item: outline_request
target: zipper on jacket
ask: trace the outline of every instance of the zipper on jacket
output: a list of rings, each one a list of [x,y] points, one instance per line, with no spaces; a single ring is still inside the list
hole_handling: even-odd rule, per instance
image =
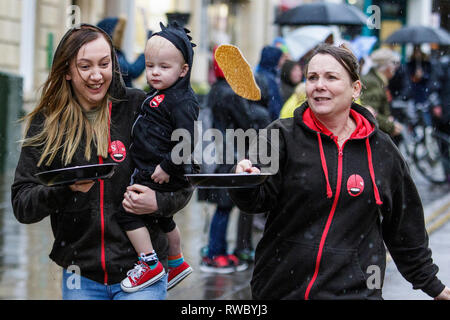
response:
[[[144,106],[146,103],[148,101],[152,99],[157,95],[159,94],[159,93],[158,89],[154,94],[148,97],[142,102],[141,107],[141,111],[138,115],[138,116],[134,122],[131,129],[131,137],[135,136],[134,135],[134,128],[136,124],[142,116],[142,112],[144,112]]]
[[[103,179],[99,179],[100,189],[100,213],[101,235],[101,265],[104,272],[104,284],[107,285],[108,281],[108,275],[106,269],[105,247],[105,235],[104,237],[105,229],[104,208],[104,181]],[[103,164],[103,160],[101,156],[99,156],[99,164]]]
[[[336,188],[335,197],[333,201],[332,207],[328,216],[326,224],[320,240],[319,249],[317,254],[315,268],[313,276],[308,285],[304,296],[305,300],[308,300],[311,289],[318,275],[320,264],[325,243],[328,232],[330,228],[340,195],[342,180],[342,170],[343,152],[343,148],[345,144],[345,141],[341,148],[336,141],[338,140],[334,140],[338,148],[338,168],[337,183]]]

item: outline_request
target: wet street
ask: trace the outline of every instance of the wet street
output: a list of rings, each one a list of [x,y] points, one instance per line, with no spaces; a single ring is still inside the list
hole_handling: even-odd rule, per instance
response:
[[[53,239],[48,218],[33,225],[18,224],[13,215],[10,202],[10,187],[13,170],[9,170],[7,175],[0,175],[0,299],[61,299],[60,284],[62,270],[48,258]],[[212,217],[215,206],[196,201],[196,193],[189,205],[174,217],[182,233],[183,249],[186,260],[193,266],[194,273],[168,293],[168,299],[206,300],[251,299],[249,284],[252,273],[251,267],[245,271],[227,275],[206,274],[199,270],[200,250],[207,243],[209,223]],[[429,220],[430,244],[434,254],[434,259],[442,270],[439,275],[445,284],[450,284],[450,251],[448,245],[450,238],[450,207],[449,186],[434,186],[415,174],[414,168],[411,168],[423,200],[426,214]],[[430,299],[424,293],[411,290],[411,285],[403,280],[392,261],[388,263],[384,291],[384,299]],[[238,211],[234,210],[231,217],[227,236],[230,252],[234,249]],[[262,234],[255,232],[254,237],[255,243]]]
[[[49,217],[36,224],[26,225],[18,223],[13,215],[10,200],[10,187],[12,179],[11,175],[2,175],[0,178],[2,182],[0,192],[0,299],[61,299],[61,268],[49,259],[48,255],[51,249],[53,238],[51,231]],[[252,273],[251,268],[239,273],[224,275],[214,275],[202,273],[199,268],[200,260],[200,248],[206,245],[208,237],[208,226],[214,212],[215,206],[195,201],[196,193],[188,206],[181,212],[176,215],[175,219],[182,232],[183,249],[186,260],[190,263],[194,270],[193,274],[168,293],[168,299],[191,299],[195,300],[228,299],[250,299],[250,293],[248,284]],[[238,211],[234,209],[230,222],[228,236],[229,250],[234,249]],[[260,234],[255,233],[255,242]]]

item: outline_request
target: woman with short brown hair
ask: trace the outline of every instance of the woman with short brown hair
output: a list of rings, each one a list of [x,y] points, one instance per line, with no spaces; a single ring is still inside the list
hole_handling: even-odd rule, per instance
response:
[[[402,275],[414,286],[439,299],[450,299],[450,291],[436,276],[439,268],[432,262],[420,199],[406,163],[388,136],[379,130],[376,121],[367,109],[351,102],[359,97],[361,89],[356,58],[348,48],[322,45],[316,49],[306,69],[306,85],[307,101],[294,112],[294,118],[276,120],[266,129],[279,131],[279,141],[270,141],[272,147],[278,147],[279,170],[262,185],[252,189],[231,189],[230,194],[236,205],[247,213],[269,212],[263,236],[255,252],[255,267],[252,282],[252,294],[255,299],[382,299],[382,286],[386,263],[385,243]],[[235,171],[255,173],[261,171],[246,159],[238,163]]]

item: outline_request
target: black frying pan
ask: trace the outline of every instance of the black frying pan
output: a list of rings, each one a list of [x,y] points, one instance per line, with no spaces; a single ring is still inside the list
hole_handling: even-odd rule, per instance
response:
[[[253,174],[247,173],[228,173],[224,174],[185,174],[185,176],[192,185],[199,188],[249,188],[254,187],[263,183],[272,174],[268,173]]]
[[[41,172],[34,175],[39,179],[41,183],[48,186],[63,185],[69,185],[74,183],[78,181],[89,180],[106,179],[111,177],[114,173],[115,167],[119,164],[115,163],[107,163],[103,164],[99,164],[78,166],[47,171]]]

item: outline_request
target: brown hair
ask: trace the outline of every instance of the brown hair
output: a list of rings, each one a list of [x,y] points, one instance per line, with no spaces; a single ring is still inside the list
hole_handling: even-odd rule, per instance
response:
[[[37,107],[22,119],[27,121],[26,132],[27,132],[35,116],[41,113],[46,117],[41,131],[33,136],[25,138],[22,142],[24,146],[42,147],[42,153],[37,165],[38,166],[45,162],[47,166],[52,163],[58,151],[62,148],[62,160],[64,165],[69,164],[81,142],[82,137],[85,136],[85,159],[90,161],[91,153],[91,142],[95,144],[98,156],[107,157],[108,150],[109,111],[107,106],[109,94],[105,96],[99,107],[100,111],[94,123],[90,124],[72,90],[71,82],[64,77],[69,73],[70,65],[77,55],[82,46],[102,36],[106,39],[111,48],[111,57],[114,73],[114,52],[110,38],[96,27],[89,25],[82,25],[68,31],[60,42],[54,56],[51,70],[43,86],[42,93]]]
[[[349,75],[353,83],[354,81],[360,80],[359,69],[359,64],[357,59],[351,50],[344,44],[337,46],[324,43],[318,46],[314,51],[309,60],[305,68],[305,74],[307,74],[309,62],[315,55],[320,54],[327,54],[333,57],[342,65]]]

